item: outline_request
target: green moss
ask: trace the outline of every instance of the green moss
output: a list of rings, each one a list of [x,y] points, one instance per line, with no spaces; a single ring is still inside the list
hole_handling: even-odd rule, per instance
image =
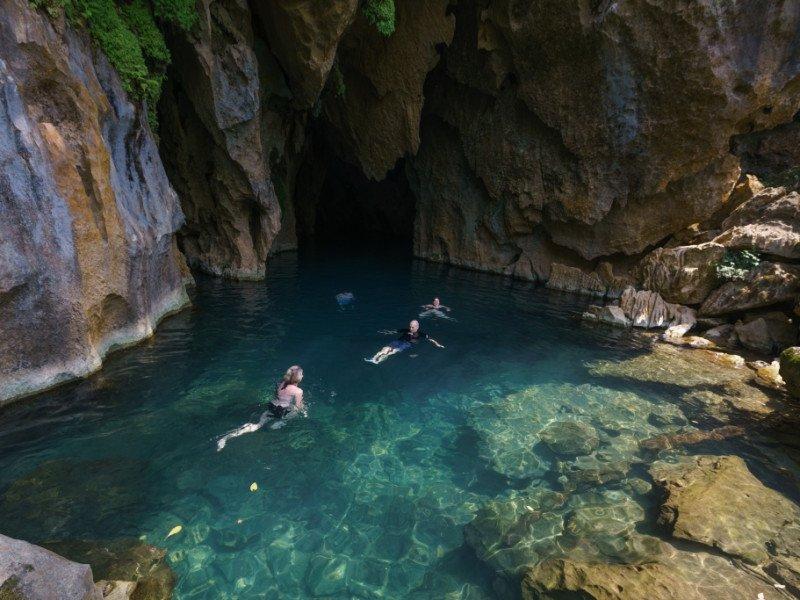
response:
[[[394,0],[367,0],[362,7],[362,11],[369,22],[383,35],[387,37],[392,35],[395,30],[395,20],[396,14]]]
[[[333,90],[337,97],[344,98],[346,95],[346,86],[343,75],[340,68],[338,64],[335,64],[332,70],[331,74],[333,86]]]
[[[747,250],[739,251],[727,251],[722,259],[715,265],[715,269],[718,279],[725,282],[730,281],[744,280],[748,273],[760,264],[760,259],[758,255]]]
[[[101,0],[30,0],[35,7],[46,11],[52,18],[63,12],[74,27],[86,27],[93,40],[106,56],[119,75],[124,89],[134,101],[146,101],[148,108],[148,122],[155,133],[157,125],[156,107],[161,93],[165,70],[171,59],[160,25],[173,24],[185,30],[192,28],[197,20],[194,0]]]
[[[156,17],[166,22],[175,24],[187,32],[192,29],[198,20],[198,16],[196,9],[195,0],[153,0],[153,5],[154,13]]]

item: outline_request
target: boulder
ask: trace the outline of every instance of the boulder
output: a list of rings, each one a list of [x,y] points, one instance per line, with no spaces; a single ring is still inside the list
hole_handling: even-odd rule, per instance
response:
[[[590,600],[638,600],[645,598],[652,600],[699,600],[741,598],[772,600],[792,597],[788,592],[776,588],[764,578],[742,569],[723,557],[702,553],[679,550],[667,544],[656,542],[661,550],[654,559],[634,564],[625,564],[557,558],[544,561],[525,571],[522,581],[522,600],[553,600],[572,597]]]
[[[0,535],[0,598],[11,600],[102,600],[102,595],[93,582],[92,571],[88,565],[75,563],[43,548],[18,540]]]
[[[800,259],[800,194],[795,191],[789,192],[784,188],[768,188],[739,206],[721,225],[723,232],[714,239],[715,243],[734,250],[744,249],[751,250],[774,257],[789,259]]]
[[[774,312],[766,315],[735,323],[734,331],[740,344],[746,348],[765,354],[770,354],[792,345],[797,341],[796,327],[784,313]]]
[[[555,421],[546,426],[539,434],[541,440],[552,452],[564,456],[577,456],[589,454],[595,450],[599,443],[599,438],[595,429],[589,424],[579,421]]]
[[[733,557],[740,558],[752,564],[763,565],[769,563],[775,555],[796,556],[800,549],[800,507],[780,493],[763,485],[748,469],[744,461],[736,456],[702,456],[682,457],[677,463],[656,462],[649,468],[655,484],[666,496],[659,510],[658,522],[675,537],[706,545]]]
[[[699,310],[700,316],[719,316],[793,302],[800,291],[800,267],[786,264],[763,262],[751,271],[744,281],[729,281],[711,293]]]
[[[770,363],[757,369],[756,370],[755,382],[760,385],[774,389],[781,390],[785,389],[785,383],[779,372],[779,361],[776,359]]]
[[[604,323],[620,327],[631,327],[631,322],[620,307],[611,305],[605,306],[589,306],[587,310],[582,314],[582,318],[587,321]]]
[[[546,288],[593,296],[604,297],[607,291],[607,287],[596,273],[588,273],[577,267],[572,267],[558,263],[554,263],[551,268],[550,277],[547,282]]]
[[[795,346],[786,349],[780,354],[779,371],[781,377],[785,383],[787,391],[795,397],[800,398],[800,347]]]
[[[648,328],[670,328],[668,338],[678,338],[682,336],[692,328],[696,322],[695,310],[679,305],[666,303],[658,293],[646,290],[636,290],[632,287],[627,287],[623,292],[619,301],[619,305],[625,315],[635,327]]]
[[[710,242],[705,244],[656,249],[645,257],[636,268],[636,276],[641,288],[659,293],[668,302],[683,304],[701,304],[718,284],[714,264],[723,258],[725,249],[721,244]]]

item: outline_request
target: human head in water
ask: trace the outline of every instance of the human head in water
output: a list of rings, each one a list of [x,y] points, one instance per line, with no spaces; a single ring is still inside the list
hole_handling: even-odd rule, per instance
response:
[[[303,377],[303,370],[299,365],[294,365],[288,368],[282,379],[282,387],[286,387],[288,385],[297,385],[302,381]]]
[[[409,324],[409,329],[411,333],[415,333],[418,331],[420,326],[419,321],[415,320],[412,320]]]
[[[440,299],[438,297],[434,298],[434,299],[432,304],[434,308],[439,308],[441,304],[440,301]]]

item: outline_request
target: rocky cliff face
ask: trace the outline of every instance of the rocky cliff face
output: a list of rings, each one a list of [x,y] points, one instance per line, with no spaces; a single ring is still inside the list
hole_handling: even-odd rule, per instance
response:
[[[166,178],[156,145],[143,117],[126,98],[116,74],[103,57],[93,52],[87,37],[31,9],[26,0],[3,0],[0,4],[0,171],[0,392],[2,402],[96,370],[109,350],[148,337],[162,316],[187,304],[185,284],[189,276],[174,240],[183,219],[177,197]]]

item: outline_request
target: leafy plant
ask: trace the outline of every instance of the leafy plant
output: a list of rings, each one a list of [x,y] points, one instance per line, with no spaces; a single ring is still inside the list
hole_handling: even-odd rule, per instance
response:
[[[367,0],[362,8],[363,13],[369,22],[383,35],[387,37],[391,36],[395,30],[395,18],[396,14],[394,0]]]
[[[739,251],[726,251],[725,255],[715,266],[715,271],[718,278],[722,281],[735,281],[744,280],[750,271],[757,267],[760,263],[760,257],[756,254],[747,250],[741,250]]]
[[[195,0],[82,0],[30,0],[35,7],[45,10],[51,17],[55,17],[63,10],[67,19],[73,27],[85,27],[93,40],[106,56],[119,75],[124,89],[134,101],[146,100],[148,107],[148,120],[153,131],[157,128],[156,108],[161,92],[165,71],[171,59],[162,30],[163,25],[172,24],[188,31],[196,22]]]

